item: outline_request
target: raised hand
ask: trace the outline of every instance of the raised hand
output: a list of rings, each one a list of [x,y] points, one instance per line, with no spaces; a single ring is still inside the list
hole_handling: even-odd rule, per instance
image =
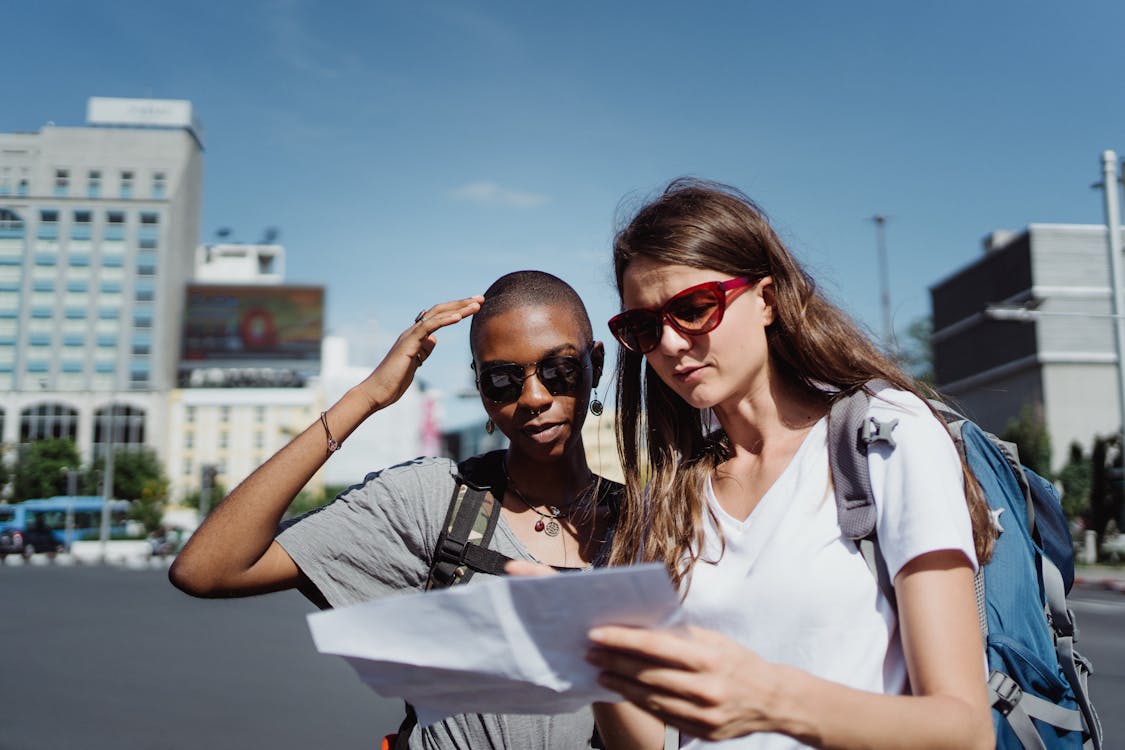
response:
[[[412,381],[416,370],[421,366],[437,344],[434,333],[444,327],[455,324],[478,311],[483,300],[483,296],[479,295],[439,304],[420,312],[414,323],[402,333],[377,367],[358,387],[369,399],[369,413],[394,403],[404,394]]]

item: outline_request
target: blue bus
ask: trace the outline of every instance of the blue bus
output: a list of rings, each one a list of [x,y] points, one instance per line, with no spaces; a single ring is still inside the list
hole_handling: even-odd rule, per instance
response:
[[[27,557],[36,552],[55,552],[68,549],[74,541],[100,538],[104,500],[101,496],[56,496],[48,499],[35,499],[13,504],[0,505],[0,558],[7,554],[22,554]],[[120,536],[126,532],[126,517],[131,503],[123,500],[111,500],[109,504],[110,520],[109,532],[111,536]]]

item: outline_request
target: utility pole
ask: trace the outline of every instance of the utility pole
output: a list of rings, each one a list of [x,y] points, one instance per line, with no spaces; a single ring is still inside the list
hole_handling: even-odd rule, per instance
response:
[[[116,410],[116,404],[111,402],[108,408],[108,428],[106,432],[106,442],[107,448],[105,468],[103,476],[103,501],[99,539],[100,539],[100,552],[102,563],[106,563],[108,559],[108,549],[110,522],[110,507],[113,488],[114,472],[115,436],[117,426],[115,418]]]
[[[883,341],[886,352],[893,355],[897,352],[893,331],[890,298],[888,264],[885,234],[886,215],[876,214],[869,219],[876,225],[877,241],[877,254],[880,289],[880,297],[883,329],[882,334]]]
[[[1113,150],[1107,150],[1102,153],[1103,182],[1098,186],[1103,188],[1105,200],[1105,210],[1107,233],[1113,321],[1114,321],[1114,337],[1117,361],[1117,395],[1120,419],[1119,431],[1125,431],[1125,321],[1122,317],[1125,313],[1125,303],[1121,262],[1122,247],[1120,229],[1118,187],[1120,183],[1117,155]]]

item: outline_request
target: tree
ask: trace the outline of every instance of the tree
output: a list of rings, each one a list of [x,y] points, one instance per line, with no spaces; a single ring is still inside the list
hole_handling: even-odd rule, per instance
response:
[[[913,377],[929,385],[934,383],[934,374],[932,340],[932,317],[924,316],[913,321],[908,327],[905,339],[897,349],[897,358],[900,366]]]
[[[1051,448],[1049,434],[1039,409],[1029,404],[1022,408],[1018,417],[1010,421],[1000,437],[1017,445],[1020,461],[1027,467],[1049,480],[1052,476],[1050,461]]]
[[[160,525],[168,493],[168,481],[155,451],[147,447],[137,448],[119,448],[114,451],[113,484],[111,491],[113,497],[132,501],[128,518],[141,522],[147,531],[152,531]],[[105,461],[103,457],[99,471],[105,472]],[[99,484],[98,495],[102,491]],[[93,471],[87,474],[92,477]]]
[[[162,502],[166,500],[168,483],[157,455],[151,448],[121,448],[114,451],[114,476],[112,493],[115,498],[131,500],[139,500],[147,497],[157,498]]]
[[[13,472],[13,483],[12,500],[18,502],[34,498],[44,498],[64,494],[66,490],[66,470],[79,466],[80,461],[76,445],[73,440],[58,438],[34,441],[19,452]]]
[[[1125,497],[1122,484],[1122,455],[1120,434],[1112,437],[1099,437],[1095,439],[1092,454],[1092,479],[1088,516],[1088,527],[1097,533],[1097,546],[1100,550],[1112,522],[1116,519],[1120,518]]]
[[[1092,473],[1092,457],[1086,457],[1080,444],[1073,442],[1069,449],[1068,460],[1058,474],[1058,479],[1062,487],[1062,507],[1067,518],[1072,520],[1083,517],[1090,505],[1090,496],[1093,482]]]

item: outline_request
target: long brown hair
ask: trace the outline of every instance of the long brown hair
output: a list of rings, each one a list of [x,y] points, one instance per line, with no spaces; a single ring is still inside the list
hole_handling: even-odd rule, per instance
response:
[[[827,409],[833,400],[879,379],[924,398],[930,394],[900,369],[845,313],[820,294],[811,278],[777,237],[763,211],[749,198],[730,186],[682,177],[670,183],[661,195],[641,208],[615,236],[613,258],[619,296],[623,294],[623,278],[631,262],[639,258],[755,278],[772,277],[775,297],[774,321],[766,330],[771,365],[785,380]],[[617,441],[626,481],[626,497],[618,522],[610,564],[629,564],[641,560],[663,562],[677,585],[697,559],[702,546],[705,479],[730,455],[730,446],[722,433],[711,433],[710,417],[687,403],[662,381],[641,355],[619,346],[617,394]],[[965,483],[978,558],[987,561],[993,540],[987,506],[978,486],[965,469]],[[642,453],[647,456],[647,477],[643,476]]]

